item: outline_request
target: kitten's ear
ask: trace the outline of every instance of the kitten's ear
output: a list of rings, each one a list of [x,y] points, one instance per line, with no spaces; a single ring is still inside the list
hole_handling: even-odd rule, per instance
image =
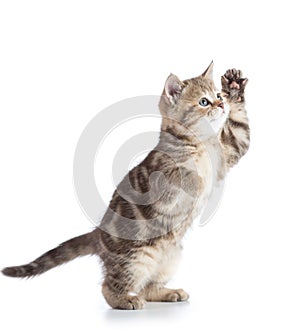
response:
[[[204,72],[202,75],[204,77],[208,79],[213,80],[213,64],[214,66],[213,60],[208,67]]]
[[[173,104],[175,104],[177,101],[184,87],[184,85],[176,75],[172,74],[170,74],[166,81],[164,90],[167,97],[169,101]]]

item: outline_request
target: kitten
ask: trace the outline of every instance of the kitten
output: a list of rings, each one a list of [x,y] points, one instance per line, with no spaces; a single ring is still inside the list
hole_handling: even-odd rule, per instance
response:
[[[112,308],[123,309],[141,309],[147,301],[172,302],[188,300],[189,296],[183,289],[169,289],[165,287],[172,275],[180,256],[182,238],[205,204],[211,190],[213,173],[217,174],[219,179],[223,178],[230,167],[234,166],[247,151],[249,146],[249,126],[245,109],[244,90],[248,79],[242,78],[241,72],[234,69],[228,70],[222,78],[222,92],[218,91],[213,82],[212,74],[213,63],[198,77],[182,81],[172,74],[167,78],[159,105],[162,116],[160,141],[144,160],[127,174],[114,193],[108,208],[98,228],[89,233],[70,239],[26,265],[3,268],[3,274],[14,277],[28,277],[40,274],[77,257],[90,254],[99,256],[103,263],[104,271],[103,294],[107,302]],[[212,170],[211,162],[206,149],[207,145],[216,150],[218,157],[218,161]]]

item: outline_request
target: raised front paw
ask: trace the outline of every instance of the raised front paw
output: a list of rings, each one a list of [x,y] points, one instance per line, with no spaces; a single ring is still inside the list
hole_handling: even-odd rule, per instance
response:
[[[244,102],[244,90],[248,80],[247,78],[242,78],[242,73],[240,70],[232,69],[231,69],[226,71],[226,72],[221,78],[222,87],[222,91],[228,100],[239,102]]]

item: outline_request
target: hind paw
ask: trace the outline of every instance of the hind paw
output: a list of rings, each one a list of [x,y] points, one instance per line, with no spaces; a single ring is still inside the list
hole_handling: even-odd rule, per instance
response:
[[[189,299],[189,295],[182,289],[173,289],[175,290],[170,290],[170,292],[165,294],[163,301],[172,302],[185,301]]]
[[[155,284],[151,284],[153,285],[150,285],[142,291],[143,298],[144,296],[147,301],[156,302],[175,302],[184,301],[188,300],[189,296],[183,289],[172,289],[166,288]]]

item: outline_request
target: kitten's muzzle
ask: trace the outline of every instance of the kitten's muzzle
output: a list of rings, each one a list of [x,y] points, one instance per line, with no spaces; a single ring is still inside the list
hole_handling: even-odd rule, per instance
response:
[[[223,109],[223,111],[225,107],[223,102],[222,102],[218,104],[218,107]]]

